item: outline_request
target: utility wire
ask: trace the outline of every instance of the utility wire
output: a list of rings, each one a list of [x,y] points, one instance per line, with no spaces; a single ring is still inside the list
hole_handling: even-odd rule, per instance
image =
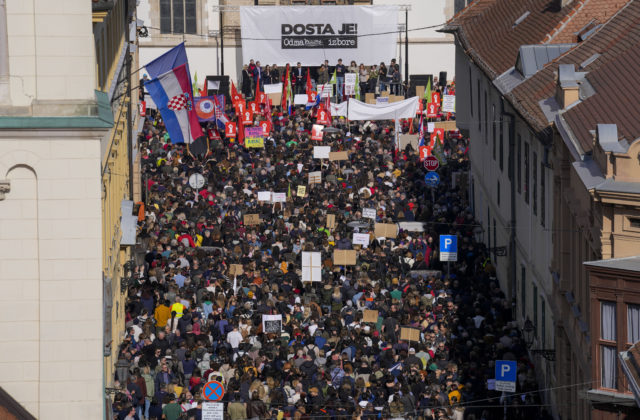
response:
[[[397,30],[393,31],[390,31],[366,34],[350,35],[359,38],[363,37],[376,36],[391,34],[404,33],[404,30]],[[207,38],[214,38],[217,36],[211,36],[207,34],[191,34],[182,32],[178,32],[169,31],[160,34],[173,35],[179,35],[200,37]],[[406,30],[409,32],[431,29],[443,26],[446,23],[439,23],[441,24],[432,25],[423,27],[413,28]],[[281,38],[260,38],[240,37],[237,39],[244,40],[269,41],[281,41]],[[162,29],[157,27],[147,26],[142,26],[148,29],[154,29],[152,30],[162,31]]]

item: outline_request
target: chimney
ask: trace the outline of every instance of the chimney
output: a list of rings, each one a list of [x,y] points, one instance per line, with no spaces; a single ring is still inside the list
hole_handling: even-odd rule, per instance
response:
[[[572,2],[574,0],[553,0],[553,5],[555,8],[555,9],[559,11],[560,10]]]
[[[556,90],[556,99],[561,109],[564,109],[573,104],[579,101],[579,87],[575,72],[575,66],[572,64],[559,64],[558,75]]]

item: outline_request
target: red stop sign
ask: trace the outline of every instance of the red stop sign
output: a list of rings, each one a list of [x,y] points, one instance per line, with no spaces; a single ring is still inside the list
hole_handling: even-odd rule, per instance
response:
[[[439,166],[439,162],[437,158],[433,156],[429,156],[424,159],[424,167],[429,171],[433,171],[437,170]]]

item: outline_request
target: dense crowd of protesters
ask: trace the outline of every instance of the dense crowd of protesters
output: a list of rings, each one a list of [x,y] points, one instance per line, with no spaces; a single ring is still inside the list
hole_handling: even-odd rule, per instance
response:
[[[307,74],[314,90],[318,89],[317,85],[322,85],[330,82],[334,74],[336,87],[335,95],[339,103],[344,97],[345,92],[344,87],[346,73],[357,73],[360,92],[362,96],[367,93],[380,93],[389,90],[390,94],[400,95],[405,93],[407,86],[403,82],[399,66],[393,58],[388,67],[382,61],[379,65],[366,66],[362,63],[358,66],[354,60],[347,67],[340,58],[334,66],[330,66],[328,59],[317,67],[303,67],[299,61],[295,66],[290,66],[290,76],[294,93],[299,94],[306,93]],[[254,61],[252,58],[248,64],[243,65],[241,80],[240,84],[242,93],[248,98],[255,96],[256,86],[259,82],[262,89],[265,84],[273,84],[282,83],[286,77],[286,67],[279,67],[275,64],[263,66],[260,61]]]
[[[183,144],[171,144],[159,115],[149,113],[140,138],[145,213],[138,226],[142,252],[136,257],[135,284],[130,286],[126,308],[126,337],[118,351],[114,415],[119,419],[201,419],[202,386],[212,379],[225,384],[225,415],[230,419],[498,419],[504,418],[501,393],[488,389],[496,359],[518,360],[518,393],[508,398],[508,419],[542,419],[534,373],[512,314],[512,305],[499,288],[487,251],[474,237],[474,222],[463,177],[453,187],[453,173],[468,171],[468,139],[446,135],[444,145],[446,164],[439,169],[442,182],[433,192],[425,185],[422,165],[414,148],[394,149],[394,123],[333,119],[334,130],[320,142],[309,139],[314,113],[298,107],[291,116],[274,106],[272,117],[273,128],[262,149],[246,149],[236,141],[211,139],[209,154],[203,158],[193,156]],[[399,232],[396,238],[373,238],[368,248],[352,244],[353,231],[371,232],[375,220],[363,219],[363,208],[374,208],[377,222],[423,221],[424,229]],[[439,260],[437,241],[440,234],[453,234],[459,237],[459,256],[448,277]],[[321,251],[322,281],[309,283],[301,282],[301,251]],[[313,146],[322,144],[348,153],[348,161],[313,160]],[[356,266],[333,265],[332,254],[334,249],[358,249]],[[262,331],[263,314],[282,314],[281,333]],[[287,192],[287,202],[274,204],[257,200],[258,191]],[[420,330],[419,341],[409,342],[400,338],[403,326]],[[207,183],[196,190],[188,184],[189,176],[201,172]],[[378,322],[363,322],[364,309],[378,310]],[[244,226],[243,215],[260,214],[259,225]],[[308,185],[308,173],[321,170],[322,183]],[[335,215],[335,228],[326,227],[328,214]],[[298,185],[306,185],[306,195],[297,196]],[[242,265],[242,273],[230,274],[234,265]],[[406,121],[402,131],[411,129]]]

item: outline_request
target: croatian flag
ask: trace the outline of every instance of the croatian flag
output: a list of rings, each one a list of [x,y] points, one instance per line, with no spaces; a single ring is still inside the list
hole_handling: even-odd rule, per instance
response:
[[[323,83],[321,91],[316,95],[316,98],[314,102],[306,104],[305,109],[306,110],[308,111],[309,109],[317,107],[320,104],[324,90],[325,86]]]
[[[145,85],[161,114],[172,143],[191,143],[204,135],[196,113],[192,105],[192,88],[188,74],[187,65],[183,64],[149,81]]]
[[[145,66],[152,79],[144,84],[161,114],[172,143],[192,143],[197,139],[204,136],[198,118],[193,101],[192,85],[184,43],[181,43]]]
[[[222,129],[226,128],[225,127],[226,123],[230,122],[229,121],[225,114],[223,110],[223,107],[220,102],[219,96],[223,96],[224,95],[214,96],[214,110],[215,118],[217,125]]]

